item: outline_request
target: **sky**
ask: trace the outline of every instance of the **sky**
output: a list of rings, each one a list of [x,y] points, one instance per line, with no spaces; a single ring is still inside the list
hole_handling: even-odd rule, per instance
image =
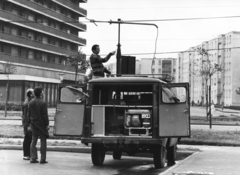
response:
[[[87,10],[87,18],[97,21],[107,21],[104,23],[96,22],[96,25],[85,18],[80,18],[80,21],[87,25],[87,31],[79,33],[79,36],[87,40],[87,45],[81,48],[82,51],[89,56],[92,53],[91,48],[93,44],[100,44],[100,55],[104,56],[110,52],[117,49],[118,39],[118,32],[120,33],[121,55],[127,55],[136,56],[137,59],[146,58],[177,58],[178,54],[174,52],[185,51],[204,42],[215,38],[222,34],[228,33],[232,31],[240,31],[240,0],[88,0],[87,3],[81,3],[79,6]],[[119,19],[126,21],[145,20],[138,23],[149,23],[157,25],[158,28],[152,25],[143,25],[121,24],[119,32],[118,24],[110,24],[109,20],[116,21]],[[192,20],[183,20],[181,19],[198,18],[208,18],[211,17],[230,17],[232,18],[227,18]],[[114,55],[109,62],[116,62],[116,58]]]

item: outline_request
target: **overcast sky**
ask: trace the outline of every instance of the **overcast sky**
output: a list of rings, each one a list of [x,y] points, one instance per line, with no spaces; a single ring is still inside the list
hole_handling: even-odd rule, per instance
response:
[[[137,59],[144,58],[153,58],[156,45],[156,58],[161,58],[172,57],[177,58],[177,54],[160,54],[166,52],[172,52],[188,50],[190,47],[198,45],[205,41],[207,41],[217,37],[218,35],[228,33],[232,31],[240,31],[240,4],[240,0],[88,0],[88,2],[79,5],[87,10],[87,18],[102,21],[117,21],[119,18],[124,21],[127,20],[154,20],[177,19],[195,18],[218,17],[239,16],[235,18],[211,19],[197,20],[181,20],[155,21],[148,22],[158,25],[158,30],[155,26],[134,25],[122,24],[120,31],[120,42],[122,55],[136,55]],[[81,49],[85,54],[90,55],[91,53],[91,48],[93,44],[99,44],[101,49],[100,54],[105,55],[112,51],[117,49],[118,39],[118,24],[100,23],[96,23],[97,26],[89,22],[84,17],[79,19],[87,25],[87,31],[79,35],[87,40],[87,45]],[[109,62],[115,62],[115,57]],[[157,37],[157,43],[155,41]]]

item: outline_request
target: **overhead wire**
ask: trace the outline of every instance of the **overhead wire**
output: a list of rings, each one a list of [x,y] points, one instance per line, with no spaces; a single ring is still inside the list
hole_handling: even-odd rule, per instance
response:
[[[188,53],[193,53],[198,51],[195,50],[187,50],[183,51],[176,51],[164,52],[148,53],[127,53],[123,55],[149,55],[156,54],[154,55],[169,54],[173,54]],[[206,49],[206,51],[216,51],[232,49],[240,49],[240,47],[228,47],[230,48],[226,48],[212,49]],[[89,56],[91,55],[86,55]]]
[[[240,18],[240,16],[222,16],[220,17],[209,17],[193,18],[177,18],[161,19],[154,19],[138,20],[124,20],[124,22],[156,22],[173,21],[177,21],[194,20],[200,20],[217,19],[221,19],[236,18]],[[93,22],[89,20],[87,21],[79,21],[72,19],[74,20],[68,20],[70,21],[64,20],[62,20],[62,22],[73,23],[91,23]],[[28,23],[36,23],[36,21],[27,21],[11,20],[7,20],[10,22]],[[100,22],[99,20],[98,22]]]

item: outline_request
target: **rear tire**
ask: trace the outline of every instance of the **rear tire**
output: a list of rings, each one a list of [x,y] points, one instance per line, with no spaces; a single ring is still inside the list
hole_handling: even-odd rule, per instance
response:
[[[156,145],[158,146],[155,146],[153,154],[153,159],[155,168],[163,168],[165,166],[166,158],[166,149],[165,147],[161,145]]]
[[[103,164],[105,157],[105,150],[103,145],[101,144],[92,144],[91,154],[92,160],[93,165],[97,166],[101,166]]]
[[[177,156],[176,149],[176,145],[172,146],[167,148],[167,166],[170,166],[175,165],[176,157]]]
[[[114,150],[113,153],[113,159],[118,160],[120,160],[122,155],[122,151],[116,150]]]

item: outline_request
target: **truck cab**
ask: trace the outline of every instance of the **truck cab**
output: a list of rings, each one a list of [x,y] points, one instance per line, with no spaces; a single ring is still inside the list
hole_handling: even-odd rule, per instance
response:
[[[152,153],[154,166],[157,168],[164,168],[166,161],[168,166],[175,164],[176,154],[176,148],[179,138],[186,137],[190,137],[190,115],[189,92],[189,83],[171,83],[158,78],[150,77],[144,77],[130,76],[128,77],[120,77],[102,78],[90,80],[87,87],[63,85],[59,87],[57,111],[55,116],[54,135],[63,136],[77,136],[81,137],[81,142],[87,145],[91,145],[91,150],[92,163],[97,166],[104,164],[105,154],[107,151],[111,151],[114,159],[121,159],[123,152],[130,156],[142,152]]]

